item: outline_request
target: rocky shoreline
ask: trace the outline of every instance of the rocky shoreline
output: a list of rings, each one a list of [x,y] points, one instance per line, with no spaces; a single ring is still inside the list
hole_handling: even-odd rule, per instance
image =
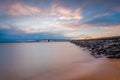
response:
[[[91,55],[95,57],[95,58],[99,58],[104,56],[108,58],[120,58],[120,35],[119,37],[115,37],[107,38],[96,39],[82,40],[72,40],[71,43],[75,43],[74,44],[88,49],[91,53]]]

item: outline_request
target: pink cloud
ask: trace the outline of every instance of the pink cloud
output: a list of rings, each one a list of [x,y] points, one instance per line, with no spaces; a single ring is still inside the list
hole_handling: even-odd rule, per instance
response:
[[[86,39],[86,38],[100,38],[100,37],[111,37],[111,36],[120,36],[120,25],[116,25],[116,26],[101,26],[101,27],[94,26],[95,27],[86,24],[86,25],[79,25],[79,27],[76,29],[76,34],[71,33],[73,36],[78,34],[78,36],[74,37],[74,39]],[[91,33],[90,35],[89,32],[93,31],[94,32],[94,30],[100,30],[101,32],[98,32],[98,33]],[[80,34],[82,34],[82,33],[80,33],[80,31],[84,31],[87,34],[87,36],[84,35],[84,36],[82,36]],[[77,33],[78,31],[79,33]],[[80,35],[80,36],[79,35]]]
[[[119,36],[119,32],[111,31],[107,31],[109,32],[98,33],[100,34],[92,35],[93,39],[94,38],[106,37],[117,36]]]
[[[70,23],[60,23],[56,24],[58,23],[54,24],[53,25],[53,26],[58,27],[65,29],[72,30],[78,30],[80,27],[79,28],[80,24],[76,22],[72,22]]]
[[[67,8],[63,6],[55,4],[54,3],[51,7],[50,11],[51,13],[51,15],[59,17],[57,18],[59,19],[66,20],[77,19],[75,20],[79,19],[79,20],[83,18],[82,13],[82,9],[80,8],[73,9]]]
[[[55,9],[59,12],[57,13],[64,14],[66,15],[71,13],[71,10],[64,7],[57,7],[57,9]]]
[[[76,9],[71,11],[72,12],[65,16],[64,17],[63,19],[76,19],[80,20],[84,17],[80,14],[82,14],[82,10],[79,8]]]
[[[80,14],[82,14],[82,10],[79,8],[75,10],[73,14],[73,17],[76,19],[82,19],[84,17]]]
[[[6,13],[10,15],[17,16],[30,16],[34,15],[41,16],[41,15],[47,17],[46,15],[53,16],[57,18],[59,20],[70,20],[74,19],[77,20],[81,20],[83,18],[82,13],[82,9],[81,8],[73,9],[67,8],[63,6],[55,4],[54,4],[50,7],[46,9],[43,10],[42,8],[37,8],[39,7],[32,6],[22,3],[14,3],[6,6],[2,5],[0,7],[4,8]]]
[[[105,30],[107,31],[97,34],[93,35],[92,34],[93,38],[105,37],[116,36],[120,36],[120,25],[115,25],[117,26],[105,26],[100,28],[103,28]]]
[[[14,16],[26,16],[35,15],[39,15],[41,13],[40,9],[32,6],[27,5],[20,3],[16,3],[11,5],[10,5],[8,9],[7,13]]]
[[[93,30],[100,29],[102,28],[100,26],[99,28],[94,26],[94,27],[90,25],[86,24],[80,24],[80,23],[76,21],[71,21],[73,22],[63,23],[55,23],[51,26],[60,27],[64,29],[69,29],[75,31],[89,30]]]
[[[115,25],[117,26],[104,26],[103,28],[109,31],[120,31],[120,25]]]
[[[60,15],[59,19],[68,20],[75,19],[76,20],[80,20],[84,17],[81,15],[82,11],[79,7],[78,9],[74,10],[70,10],[72,11],[66,15],[62,14],[63,15]]]

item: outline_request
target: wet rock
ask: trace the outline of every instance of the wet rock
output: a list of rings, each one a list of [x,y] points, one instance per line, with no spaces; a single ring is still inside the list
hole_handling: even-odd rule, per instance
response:
[[[92,55],[97,58],[104,56],[106,56],[108,58],[120,58],[120,37],[114,37],[110,38],[106,38],[100,39],[95,39],[91,40],[93,39],[89,40],[74,40],[70,42],[73,43],[77,45],[88,49],[91,53],[91,55]]]

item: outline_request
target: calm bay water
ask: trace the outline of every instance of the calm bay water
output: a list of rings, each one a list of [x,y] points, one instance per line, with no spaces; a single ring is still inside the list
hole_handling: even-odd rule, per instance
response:
[[[120,80],[120,60],[118,59],[96,58],[92,57],[89,53],[89,52],[84,50],[84,49],[74,45],[68,42],[50,42],[48,43],[0,43],[0,80]]]

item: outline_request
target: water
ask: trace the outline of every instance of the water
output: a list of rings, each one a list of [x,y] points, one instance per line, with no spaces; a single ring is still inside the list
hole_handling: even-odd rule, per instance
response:
[[[68,42],[51,42],[47,43],[0,43],[0,80],[120,80],[120,60],[115,59],[99,58],[95,58],[90,55],[88,51],[84,50],[84,49],[74,45]]]

